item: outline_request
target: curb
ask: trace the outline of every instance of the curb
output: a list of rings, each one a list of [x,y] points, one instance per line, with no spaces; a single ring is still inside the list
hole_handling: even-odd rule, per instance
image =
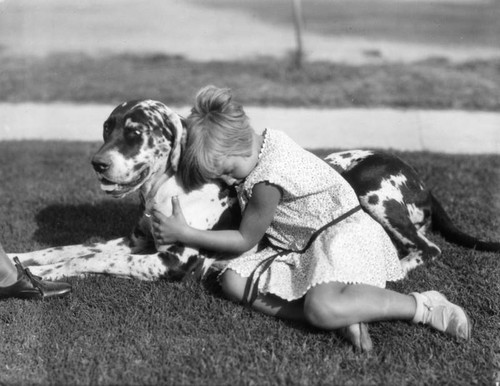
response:
[[[262,107],[250,106],[245,109],[254,128],[260,132],[266,127],[284,131],[302,146],[308,148],[337,148],[341,149],[372,148],[470,154],[500,154],[500,114],[491,112],[469,112],[457,110],[446,110],[442,111],[428,110],[360,109],[319,109]],[[29,103],[13,104],[5,103],[0,105],[0,140],[53,140],[76,141],[102,141],[101,130],[102,124],[115,106],[95,104],[78,105],[65,103],[45,104]],[[172,107],[185,117],[189,112],[189,107]]]

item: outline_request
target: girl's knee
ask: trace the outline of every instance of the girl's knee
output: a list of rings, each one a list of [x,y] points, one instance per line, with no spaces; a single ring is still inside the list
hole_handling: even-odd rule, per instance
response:
[[[325,296],[325,293],[311,291],[305,296],[304,307],[304,315],[309,324],[315,327],[328,330],[343,327],[345,326],[345,310],[340,299],[336,297]]]
[[[221,283],[222,290],[225,296],[232,301],[239,302],[243,301],[247,279],[242,277],[234,271],[228,268],[221,276],[220,285]]]

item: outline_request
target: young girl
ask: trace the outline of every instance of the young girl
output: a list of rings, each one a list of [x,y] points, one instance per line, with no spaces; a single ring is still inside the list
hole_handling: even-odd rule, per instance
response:
[[[337,329],[364,322],[400,319],[427,324],[439,330],[464,339],[469,339],[471,326],[463,309],[449,302],[443,295],[435,291],[405,295],[384,288],[387,281],[399,280],[404,276],[393,244],[381,226],[360,208],[356,194],[347,182],[321,159],[301,148],[282,132],[267,130],[261,135],[254,132],[242,107],[231,99],[230,91],[209,86],[200,91],[188,120],[188,139],[180,170],[184,184],[190,189],[213,179],[220,179],[229,185],[235,185],[243,214],[239,230],[203,231],[187,226],[177,201],[173,200],[174,212],[170,218],[155,211],[153,230],[159,243],[181,242],[194,247],[242,255],[231,261],[221,275],[222,289],[229,298],[236,301],[251,301],[252,307],[264,313],[290,319],[304,320],[321,329]],[[260,242],[264,236],[267,246],[258,252],[244,254]]]

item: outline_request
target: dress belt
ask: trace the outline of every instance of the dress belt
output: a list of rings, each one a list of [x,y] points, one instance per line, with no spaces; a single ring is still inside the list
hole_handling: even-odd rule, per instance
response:
[[[332,226],[344,220],[362,209],[360,205],[358,205],[316,230],[310,238],[305,247],[299,250],[288,249],[274,246],[272,248],[276,249],[277,253],[272,255],[259,263],[250,276],[246,284],[243,297],[243,302],[246,302],[251,305],[255,300],[257,296],[257,291],[253,294],[251,294],[254,287],[258,288],[258,284],[261,276],[270,266],[276,258],[292,252],[297,253],[303,253],[309,249],[312,244],[323,231]],[[252,284],[259,268],[262,268],[256,279],[254,286]]]

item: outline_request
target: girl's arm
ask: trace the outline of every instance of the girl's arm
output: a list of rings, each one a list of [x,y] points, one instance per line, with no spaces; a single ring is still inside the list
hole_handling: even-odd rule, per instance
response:
[[[281,190],[274,185],[265,182],[256,184],[253,189],[251,198],[243,214],[242,220],[238,230],[205,231],[190,227],[185,220],[177,200],[173,200],[173,216],[167,217],[157,211],[154,212],[153,227],[157,241],[164,243],[180,242],[193,247],[223,252],[240,254],[249,250],[257,244],[263,237],[274,217],[277,206],[281,198]]]

